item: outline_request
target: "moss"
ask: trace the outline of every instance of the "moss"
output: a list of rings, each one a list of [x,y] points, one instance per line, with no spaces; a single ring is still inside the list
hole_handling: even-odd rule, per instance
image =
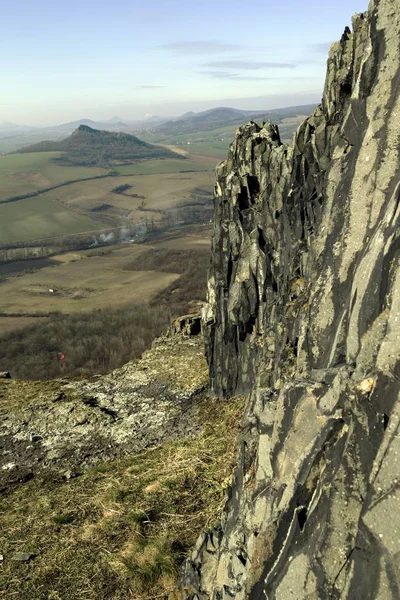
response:
[[[36,478],[3,496],[0,518],[0,552],[5,557],[0,567],[0,597],[28,600],[121,600],[163,597],[176,583],[182,561],[201,531],[218,520],[235,460],[235,441],[243,407],[243,399],[224,401],[203,398],[199,409],[204,423],[203,434],[196,438],[172,442],[125,459],[100,465],[81,476],[62,483]],[[36,556],[28,563],[17,563],[9,560],[16,552],[29,552]]]

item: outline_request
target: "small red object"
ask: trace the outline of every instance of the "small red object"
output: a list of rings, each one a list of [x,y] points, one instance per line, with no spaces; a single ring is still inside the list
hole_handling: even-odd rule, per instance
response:
[[[60,356],[60,360],[63,361],[65,359],[65,355],[62,353]]]

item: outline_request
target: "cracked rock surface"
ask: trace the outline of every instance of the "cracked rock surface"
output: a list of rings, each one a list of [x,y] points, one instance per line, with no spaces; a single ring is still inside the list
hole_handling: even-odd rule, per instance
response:
[[[321,105],[298,129],[291,147],[282,145],[277,126],[249,124],[239,129],[226,160],[217,169],[212,266],[208,284],[208,300],[203,316],[212,392],[223,397],[245,392],[249,396],[237,468],[220,527],[204,533],[185,565],[178,598],[204,600],[255,599],[284,600],[318,599],[385,600],[400,598],[400,229],[400,16],[398,0],[371,0],[368,12],[353,17],[353,25],[330,50],[325,88]]]

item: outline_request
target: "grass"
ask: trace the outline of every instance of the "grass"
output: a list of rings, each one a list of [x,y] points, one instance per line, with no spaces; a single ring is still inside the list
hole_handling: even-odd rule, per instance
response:
[[[0,204],[0,245],[4,245],[19,242],[85,232],[100,229],[100,224],[83,215],[75,212],[48,199],[45,194],[39,196],[5,204]]]
[[[191,189],[200,186],[213,187],[215,160],[209,157],[190,157],[186,159],[163,159],[140,161],[135,164],[118,167],[119,175],[110,178],[81,181],[65,185],[30,198],[0,205],[0,244],[4,245],[60,236],[65,236],[99,229],[120,223],[124,226],[128,217],[130,222],[139,222],[144,219],[151,223],[162,220],[161,211],[178,205],[190,199]],[[0,200],[31,193],[61,183],[105,174],[107,170],[99,168],[61,166],[51,161],[61,153],[53,152],[0,156]],[[132,194],[122,195],[113,193],[113,189],[122,185],[132,185]],[[147,212],[139,211],[142,202]]]
[[[147,600],[166,596],[177,582],[181,563],[202,530],[217,524],[235,461],[235,440],[243,408],[243,400],[218,401],[204,398],[198,402],[204,431],[198,438],[170,443],[126,459],[102,465],[77,478],[61,483],[34,479],[3,496],[0,517],[0,548],[4,558],[0,568],[0,597],[22,600]],[[18,552],[31,552],[34,556],[27,564],[9,560]]]
[[[0,313],[28,315],[42,313],[60,312],[72,314],[97,309],[103,309],[111,306],[115,308],[124,305],[142,304],[152,299],[154,295],[172,283],[179,276],[171,272],[155,272],[151,270],[129,271],[124,270],[125,265],[133,260],[147,248],[143,245],[128,244],[109,252],[100,252],[96,255],[85,253],[77,254],[80,259],[76,260],[72,256],[71,261],[51,267],[46,267],[34,273],[28,273],[20,277],[13,277],[1,284]],[[54,290],[51,294],[48,289]]]
[[[116,176],[109,178],[78,182],[46,193],[45,196],[52,199],[85,211],[90,211],[102,205],[107,205],[108,209],[102,212],[115,214],[119,210],[125,210],[131,221],[138,221],[143,217],[143,213],[137,209],[144,201],[144,206],[148,209],[164,210],[189,200],[194,189],[199,186],[205,187],[211,192],[213,188],[215,176],[211,170],[207,172],[169,173],[164,173],[130,176]],[[116,193],[115,189],[126,187],[125,194]]]
[[[159,174],[174,173],[178,173],[194,171],[208,171],[213,170],[213,162],[209,160],[203,160],[200,158],[187,158],[184,160],[175,159],[153,160],[143,161],[139,163],[125,166],[119,166],[117,169],[119,174],[124,175],[130,174],[137,175]]]
[[[0,156],[0,200],[17,195],[27,193],[59,183],[66,181],[105,174],[107,170],[97,167],[67,167],[58,165],[51,162],[51,160],[60,156],[60,152],[46,152],[42,153],[16,154]]]

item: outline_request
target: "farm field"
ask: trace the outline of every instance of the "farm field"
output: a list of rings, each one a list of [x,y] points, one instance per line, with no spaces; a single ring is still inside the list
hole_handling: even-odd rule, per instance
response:
[[[60,166],[49,161],[59,154],[50,152],[0,156],[0,244],[5,245],[58,236],[63,236],[94,231],[125,224],[124,219],[128,218],[131,222],[138,222],[144,219],[156,222],[162,218],[161,211],[189,201],[193,190],[199,188],[210,194],[213,188],[216,160],[206,156],[193,156],[185,160],[173,159],[154,159],[117,167],[121,175],[73,183],[24,199],[8,203],[1,203],[2,199],[33,192],[66,181],[107,174],[106,169]],[[112,191],[122,185],[132,186],[122,195]]]
[[[104,255],[88,256],[76,261],[63,263],[58,266],[44,268],[37,272],[10,279],[1,284],[0,313],[23,314],[44,314],[57,311],[72,313],[127,304],[143,303],[149,301],[155,293],[166,287],[177,278],[179,274],[148,271],[125,271],[123,266],[145,250],[145,246],[132,246],[119,249]]]
[[[106,169],[95,167],[67,167],[58,165],[51,162],[51,159],[60,156],[60,152],[46,152],[42,153],[15,154],[0,156],[0,200],[17,195],[21,195],[56,184],[66,181],[101,175],[108,173]]]
[[[81,233],[101,229],[102,225],[86,216],[78,213],[49,199],[46,195],[42,194],[38,196],[4,204],[0,204],[0,241],[1,245],[63,235]]]
[[[141,254],[155,248],[164,248],[180,250],[202,250],[210,247],[209,230],[201,231],[195,235],[178,233],[161,236],[152,243],[140,244],[125,244],[104,249],[69,252],[51,258],[57,264],[16,277],[10,277],[1,283],[0,306],[0,314],[29,317],[36,314],[41,315],[58,311],[64,313],[76,313],[131,304],[142,304],[150,301],[157,293],[166,288],[179,277],[178,273],[153,270],[140,271],[127,269]],[[9,317],[0,318],[0,333],[7,328],[11,329]]]
[[[121,166],[117,167],[118,173],[122,175],[147,175],[156,174],[179,173],[198,171],[214,171],[217,162],[214,158],[206,155],[187,155],[186,160],[172,159],[154,160],[142,161],[135,164]],[[168,145],[167,147],[172,147]]]
[[[191,193],[195,188],[200,188],[212,193],[215,175],[212,171],[199,173],[179,173],[126,176],[117,176],[110,178],[92,180],[73,184],[47,192],[41,196],[73,206],[86,211],[99,210],[97,214],[110,211],[114,208],[125,210],[124,215],[133,220],[140,220],[143,216],[143,212],[137,210],[141,205],[148,209],[161,210],[175,206],[191,199]],[[126,185],[131,186],[123,194],[112,192],[117,188]]]

